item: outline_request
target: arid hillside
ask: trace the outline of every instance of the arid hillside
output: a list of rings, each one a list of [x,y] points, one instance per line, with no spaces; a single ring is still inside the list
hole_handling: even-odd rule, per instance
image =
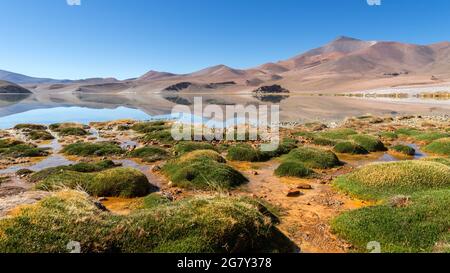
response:
[[[364,41],[347,37],[339,37],[330,43],[289,59],[273,63],[267,63],[254,68],[244,69],[237,69],[222,65],[213,66],[189,74],[177,74],[166,72],[151,71],[137,78],[120,81],[113,78],[95,78],[86,80],[70,81],[62,81],[39,79],[35,82],[28,77],[22,75],[16,83],[39,92],[52,92],[119,93],[157,93],[161,92],[178,93],[248,93],[262,87],[277,85],[293,93],[320,92],[324,93],[358,91],[376,88],[384,88],[414,85],[439,85],[450,81],[450,42],[445,42],[429,45],[418,45],[395,42],[375,41]],[[8,73],[2,73],[9,78],[20,74]],[[0,80],[4,80],[0,73]]]

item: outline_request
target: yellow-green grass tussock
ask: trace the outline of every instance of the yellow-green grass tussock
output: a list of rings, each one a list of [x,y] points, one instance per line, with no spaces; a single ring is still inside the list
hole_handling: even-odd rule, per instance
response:
[[[68,253],[67,244],[72,241],[80,242],[82,253],[237,253],[260,252],[290,252],[295,250],[295,246],[274,226],[270,218],[262,214],[254,203],[242,198],[218,197],[197,197],[174,202],[164,202],[147,209],[139,209],[126,216],[113,215],[109,212],[100,210],[86,194],[72,191],[62,191],[44,199],[36,204],[22,208],[11,217],[0,220],[0,253]]]
[[[199,150],[184,155],[179,158],[170,161],[163,166],[162,171],[172,182],[176,186],[187,188],[217,190],[227,190],[238,186],[249,181],[241,173],[225,163],[225,161],[218,153],[211,150]]]
[[[303,163],[306,167],[316,169],[327,169],[342,165],[338,158],[333,152],[326,150],[308,147],[301,147],[291,151],[290,153],[282,157],[282,161],[295,161]]]
[[[365,208],[344,213],[332,221],[332,230],[340,237],[350,242],[355,247],[354,252],[367,252],[368,243],[373,241],[380,242],[382,253],[400,253],[443,252],[450,253],[450,215],[448,209],[450,206],[450,189],[442,189],[422,192],[413,194],[411,197],[397,197],[406,200],[404,204],[399,206],[394,203],[389,203]]]
[[[55,191],[59,190],[62,188],[76,189],[81,188],[93,196],[106,197],[142,197],[157,189],[156,187],[150,184],[146,176],[138,170],[130,168],[125,168],[119,167],[98,172],[88,173],[62,169],[46,176],[41,180],[38,181],[35,187],[40,190]]]
[[[420,191],[432,189],[439,189],[450,188],[450,168],[440,163],[421,161],[400,161],[398,162],[393,162],[367,165],[357,170],[350,174],[337,178],[334,184],[339,189],[345,192],[356,196],[363,199],[382,199],[393,195],[404,194],[409,194]]]
[[[427,152],[435,154],[442,155],[450,156],[450,138],[445,138],[437,140],[436,140],[431,143],[423,148],[424,151]]]

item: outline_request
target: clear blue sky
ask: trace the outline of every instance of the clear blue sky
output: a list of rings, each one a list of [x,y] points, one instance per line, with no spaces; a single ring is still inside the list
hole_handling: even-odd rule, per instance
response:
[[[343,35],[370,40],[393,40],[412,43],[427,44],[450,39],[450,0],[382,0],[382,6],[369,6],[365,0],[81,0],[81,6],[68,6],[65,0],[0,0],[0,36],[0,68],[33,76],[74,79],[98,76],[113,76],[122,79],[138,76],[149,70],[167,71],[179,73],[191,72],[211,65],[224,64],[238,68],[246,68],[269,62],[287,58],[328,42],[337,36]]]

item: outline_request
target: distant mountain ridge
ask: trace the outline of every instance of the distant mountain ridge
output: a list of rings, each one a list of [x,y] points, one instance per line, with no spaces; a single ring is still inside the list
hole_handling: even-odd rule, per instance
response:
[[[367,87],[371,88],[407,84],[432,84],[437,82],[450,80],[450,42],[445,42],[429,45],[418,45],[395,42],[375,41],[366,41],[344,36],[340,36],[322,47],[316,48],[288,59],[273,63],[267,63],[254,68],[246,69],[235,69],[224,65],[220,65],[207,68],[189,74],[179,75],[171,74],[166,77],[161,75],[157,78],[140,78],[141,81],[150,85],[158,86],[164,82],[171,85],[177,82],[185,82],[202,83],[214,81],[233,81],[240,84],[240,88],[266,85],[279,84],[291,90],[309,91],[324,90],[330,90],[334,88],[341,90]]]
[[[89,79],[82,81],[75,81],[34,78],[19,74],[4,71],[0,71],[0,80],[5,80],[19,84],[43,84],[60,83],[68,85],[63,91],[78,90],[87,90],[83,86],[89,84],[89,91],[95,91],[97,84],[100,91],[106,92],[105,83],[115,83],[113,92],[163,92],[169,87],[182,83],[191,87],[181,89],[181,92],[222,90],[231,92],[245,90],[252,90],[258,87],[265,86],[279,85],[293,92],[357,90],[405,85],[432,84],[450,81],[450,42],[445,42],[429,45],[418,45],[385,41],[365,41],[345,36],[341,36],[321,47],[316,48],[288,59],[275,62],[271,62],[249,69],[237,69],[222,65],[213,66],[194,72],[186,74],[178,74],[167,72],[150,71],[139,77],[123,81],[119,81],[113,78],[103,79]],[[231,81],[233,85],[217,84]]]
[[[77,80],[70,80],[66,79],[62,80],[46,78],[33,77],[17,73],[7,71],[3,70],[0,70],[0,80],[5,81],[11,82],[17,84],[25,85],[26,84],[68,84],[76,82],[113,82],[118,80],[114,78],[92,78]]]
[[[20,86],[10,82],[0,80],[0,94],[31,94],[32,92]]]
[[[0,80],[12,82],[18,84],[28,84],[32,83],[36,84],[49,83],[68,83],[71,81],[67,80],[58,80],[47,78],[41,78],[33,77],[17,73],[7,71],[3,70],[0,70]]]

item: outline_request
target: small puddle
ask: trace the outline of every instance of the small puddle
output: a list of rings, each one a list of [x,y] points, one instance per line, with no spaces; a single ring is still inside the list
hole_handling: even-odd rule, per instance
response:
[[[115,214],[120,215],[128,215],[139,206],[139,201],[142,199],[140,198],[129,199],[123,198],[109,197],[104,200],[100,202],[110,211]]]
[[[405,144],[408,146],[414,149],[415,149],[416,153],[414,156],[414,159],[420,159],[428,157],[429,156],[425,153],[421,151],[420,147],[416,144]]]
[[[139,146],[139,143],[135,141],[129,140],[123,140],[125,141],[121,141],[120,146],[123,149],[127,150],[131,148],[135,148]]]
[[[399,159],[387,153],[383,154],[377,161],[378,162],[394,162],[399,161]]]
[[[96,128],[92,127],[88,130],[91,136],[91,137],[95,138],[95,141],[98,142],[103,140],[100,136],[100,134],[98,130]]]
[[[27,169],[31,170],[35,172],[40,171],[44,169],[49,168],[60,166],[66,166],[76,163],[73,161],[69,160],[63,156],[57,153],[62,149],[62,145],[60,144],[56,135],[52,134],[55,138],[48,144],[40,145],[39,148],[47,148],[52,150],[52,154],[51,154],[38,162],[32,165],[23,164],[19,165],[12,166],[6,169],[0,170],[0,174],[7,174],[14,173],[22,169]]]

